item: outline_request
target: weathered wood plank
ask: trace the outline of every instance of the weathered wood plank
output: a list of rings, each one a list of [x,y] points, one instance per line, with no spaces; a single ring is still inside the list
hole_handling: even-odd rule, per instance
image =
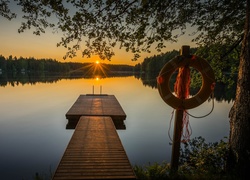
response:
[[[129,161],[121,142],[117,133],[113,122],[111,118],[106,116],[82,116],[79,121],[77,125],[74,133],[69,143],[54,175],[54,180],[67,179],[136,179],[135,175]]]

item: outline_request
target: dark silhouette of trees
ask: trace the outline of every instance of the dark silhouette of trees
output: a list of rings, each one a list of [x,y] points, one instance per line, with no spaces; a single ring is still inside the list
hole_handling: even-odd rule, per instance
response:
[[[69,62],[71,63],[59,62],[58,61],[51,59],[36,59],[32,57],[30,58],[24,58],[22,57],[18,58],[10,56],[7,58],[3,57],[5,56],[0,55],[0,69],[4,72],[22,73],[33,72],[69,72],[76,69],[83,67],[83,63],[77,63]]]
[[[22,57],[18,58],[10,56],[7,58],[3,57],[5,56],[0,55],[0,68],[2,72],[22,73],[33,72],[43,72],[58,73],[60,72],[69,73],[77,71],[82,71],[82,74],[89,71],[94,74],[93,70],[96,65],[95,63],[88,63],[66,62],[61,62],[51,59],[36,59],[32,57],[30,58],[24,58]],[[100,65],[103,70],[101,71],[106,71],[107,73],[112,72],[133,72],[134,70],[134,66],[129,65],[117,64],[109,64],[101,63]],[[98,67],[97,70],[99,69]]]

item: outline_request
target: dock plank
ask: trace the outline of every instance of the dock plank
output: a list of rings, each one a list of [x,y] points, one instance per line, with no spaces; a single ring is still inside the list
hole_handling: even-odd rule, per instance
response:
[[[126,118],[126,115],[121,106],[114,95],[80,95],[72,106],[68,111],[66,114],[66,118],[68,119],[68,124],[66,128],[69,129],[74,129],[77,123],[81,116],[110,116],[112,119],[117,129],[125,129],[125,126],[123,122]]]
[[[53,178],[54,180],[67,179],[136,179],[136,177],[117,133],[113,121],[111,117],[105,116],[82,116],[79,121],[76,127],[72,137],[68,145],[55,173]]]
[[[121,106],[117,100],[114,95],[98,95],[100,96],[94,95],[80,95],[76,101],[69,110],[66,114],[66,118],[69,119],[78,119],[82,116],[110,116],[111,118],[115,117],[116,118],[121,118],[122,120],[126,119],[126,115]]]

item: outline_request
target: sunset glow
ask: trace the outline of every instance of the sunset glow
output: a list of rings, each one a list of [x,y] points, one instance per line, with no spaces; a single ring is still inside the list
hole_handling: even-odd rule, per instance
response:
[[[52,29],[48,29],[45,34],[43,34],[40,36],[35,36],[32,32],[28,30],[23,33],[18,33],[18,29],[20,26],[21,22],[20,18],[10,21],[2,17],[1,16],[0,21],[1,25],[0,28],[0,41],[5,43],[0,43],[0,55],[7,57],[11,55],[14,57],[22,57],[26,58],[33,57],[38,59],[41,58],[50,58],[55,59],[62,62],[93,62],[96,64],[102,64],[96,59],[100,59],[98,55],[91,55],[91,58],[83,58],[81,51],[76,52],[76,57],[72,58],[68,58],[64,61],[63,57],[67,52],[67,48],[61,47],[57,47],[56,44],[60,41],[63,36],[61,32],[54,33]],[[151,53],[142,52],[141,57],[136,61],[131,61],[134,55],[130,52],[128,52],[123,48],[118,47],[114,47],[115,56],[111,60],[109,63],[106,59],[104,63],[113,64],[125,64],[134,65],[143,62],[144,58],[159,54],[154,48],[151,49]],[[162,52],[171,51],[174,49],[179,49],[183,44],[187,44],[191,46],[195,46],[195,44],[191,41],[193,37],[186,35],[187,36],[182,36],[178,39],[178,43],[164,42],[167,48],[163,49]],[[188,29],[193,30],[189,26]],[[83,42],[85,40],[83,36]],[[84,51],[85,46],[83,46]]]

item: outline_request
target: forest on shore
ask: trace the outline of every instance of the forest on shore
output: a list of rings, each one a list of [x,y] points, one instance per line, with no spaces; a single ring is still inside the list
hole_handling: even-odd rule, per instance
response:
[[[130,72],[134,70],[134,66],[128,65],[105,64],[105,63],[98,64],[94,63],[90,63],[86,62],[87,63],[69,62],[60,62],[54,59],[37,59],[33,57],[27,58],[20,57],[18,58],[11,55],[7,58],[1,55],[0,56],[0,72],[3,73],[31,73],[38,72],[59,73],[81,73],[92,72],[97,71],[97,73],[100,71],[115,72],[113,71],[120,72],[125,71]]]

